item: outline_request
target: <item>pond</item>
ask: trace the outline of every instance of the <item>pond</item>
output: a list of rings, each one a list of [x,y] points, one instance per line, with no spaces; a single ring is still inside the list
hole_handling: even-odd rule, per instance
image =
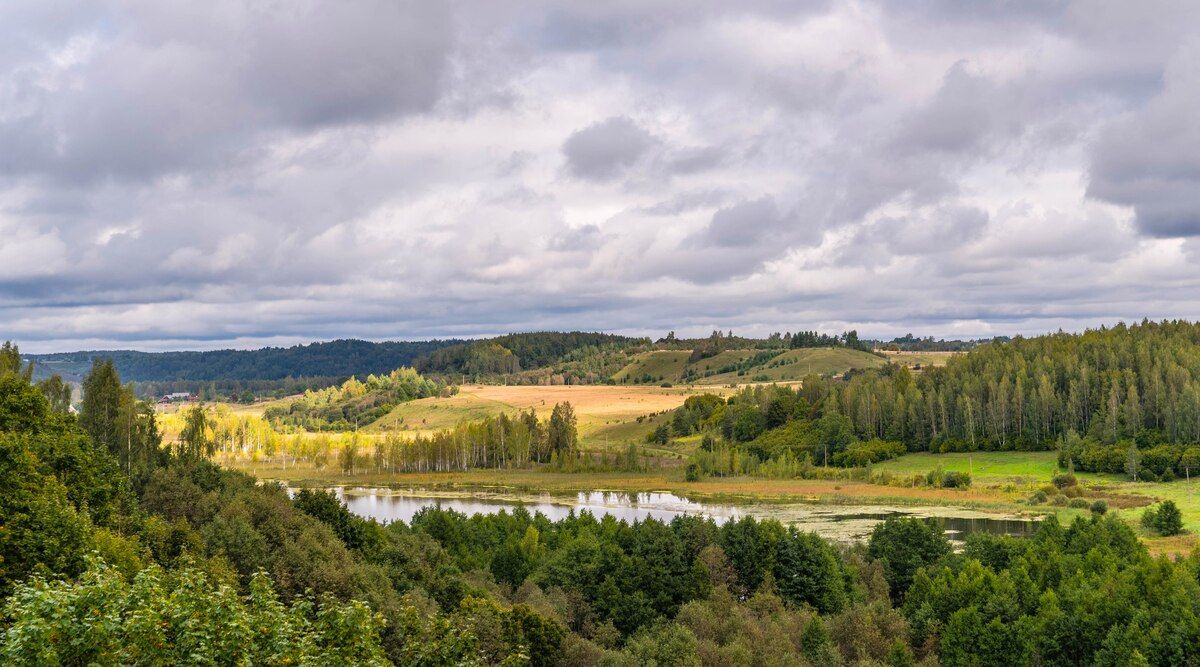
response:
[[[951,540],[960,541],[973,532],[1028,536],[1036,528],[1036,519],[1017,515],[1000,515],[964,508],[928,506],[915,507],[872,505],[822,505],[806,503],[742,503],[700,502],[669,493],[585,492],[569,495],[499,493],[484,491],[447,491],[421,488],[401,489],[339,487],[332,489],[353,513],[385,522],[398,521],[410,523],[414,515],[423,508],[437,506],[470,515],[479,513],[490,514],[522,507],[531,513],[539,512],[554,521],[585,510],[597,517],[609,516],[629,522],[654,518],[665,522],[682,515],[697,515],[711,518],[718,524],[745,516],[761,519],[772,518],[805,531],[815,532],[829,539],[848,542],[865,540],[876,525],[890,516],[913,516],[933,519],[941,525]]]

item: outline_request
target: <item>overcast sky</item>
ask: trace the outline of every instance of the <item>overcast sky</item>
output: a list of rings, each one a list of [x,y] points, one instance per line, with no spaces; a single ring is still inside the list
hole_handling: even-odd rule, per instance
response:
[[[1200,2],[898,0],[894,2],[555,1],[247,0],[6,0],[0,4],[0,336],[31,352],[89,348],[186,349],[292,343],[346,337],[403,339],[494,334],[520,330],[581,329],[643,334],[856,329],[872,338],[913,333],[960,338],[1069,329],[1143,318],[1200,316]]]

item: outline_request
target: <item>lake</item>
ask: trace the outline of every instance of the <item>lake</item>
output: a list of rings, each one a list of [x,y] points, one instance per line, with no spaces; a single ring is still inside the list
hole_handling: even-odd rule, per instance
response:
[[[409,523],[421,508],[436,506],[470,515],[479,513],[490,514],[522,507],[531,513],[541,513],[553,521],[586,511],[597,517],[609,516],[630,522],[652,518],[665,521],[684,515],[697,515],[711,518],[719,524],[745,516],[761,519],[772,518],[805,531],[815,532],[829,539],[847,542],[866,540],[874,526],[891,516],[913,516],[937,520],[952,540],[958,541],[973,532],[1028,536],[1036,528],[1036,519],[1014,515],[999,515],[965,508],[926,506],[917,507],[870,505],[824,505],[805,503],[740,503],[700,502],[669,493],[585,492],[569,495],[498,493],[485,491],[448,491],[422,488],[398,489],[355,487],[330,488],[356,514],[383,522],[398,521]]]

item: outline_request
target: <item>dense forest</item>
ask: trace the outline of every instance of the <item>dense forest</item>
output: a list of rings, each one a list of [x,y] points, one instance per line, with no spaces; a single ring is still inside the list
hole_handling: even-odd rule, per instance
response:
[[[609,334],[581,332],[532,332],[511,334],[489,339],[464,343],[439,349],[424,355],[416,361],[416,368],[425,373],[474,376],[493,374],[515,374],[521,371],[551,366],[580,350],[616,350],[645,345],[650,341]]]
[[[1200,468],[1200,325],[1182,322],[1145,323],[1102,328],[1078,335],[1060,334],[984,344],[939,366],[916,373],[897,365],[853,371],[840,378],[811,376],[798,386],[750,386],[725,400],[712,396],[693,397],[673,413],[669,430],[654,434],[658,438],[704,432],[762,461],[785,455],[823,465],[861,466],[910,451],[956,452],[961,451],[1058,450],[1063,468],[1128,474],[1132,479],[1155,480],[1190,476]],[[712,457],[697,455],[701,464]]]
[[[630,523],[583,513],[555,522],[523,510],[471,516],[429,507],[410,522],[384,524],[354,516],[330,493],[305,490],[295,495],[206,461],[217,449],[194,432],[163,448],[154,411],[135,399],[111,363],[97,361],[86,380],[80,416],[67,413],[54,383],[34,384],[14,347],[0,353],[0,537],[0,655],[6,664],[247,664],[760,665],[915,664],[970,665],[1188,665],[1200,649],[1200,559],[1153,559],[1128,526],[1099,510],[1067,527],[1047,518],[1031,539],[972,534],[957,554],[937,525],[903,517],[880,523],[864,546],[837,545],[780,524],[747,517],[719,524],[698,516]],[[1165,504],[1150,520],[1168,522],[1179,515]],[[544,438],[555,443],[553,414]],[[571,418],[559,408],[560,427]]]
[[[1072,433],[1105,443],[1136,442],[1141,448],[1162,442],[1180,445],[1200,441],[1200,325],[1184,322],[1144,322],[1138,325],[1096,329],[1075,335],[1065,333],[984,345],[916,375],[896,366],[854,373],[847,381],[817,378],[805,382],[803,393],[809,403],[848,417],[858,437],[902,441],[912,450],[950,451],[1051,449]]]
[[[124,380],[133,382],[164,381],[281,380],[291,378],[333,377],[344,379],[350,376],[387,373],[396,368],[413,365],[417,358],[434,350],[464,342],[450,339],[410,342],[371,342],[360,340],[339,340],[282,348],[271,347],[254,350],[233,350],[162,352],[115,351],[77,352],[26,356],[35,363],[35,372],[46,375],[59,374],[67,379],[78,380],[89,369],[94,358],[111,359]]]

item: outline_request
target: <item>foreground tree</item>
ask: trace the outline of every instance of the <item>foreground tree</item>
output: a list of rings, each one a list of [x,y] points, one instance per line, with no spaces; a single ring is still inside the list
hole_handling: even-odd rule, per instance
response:
[[[153,470],[163,464],[165,454],[161,449],[161,438],[153,406],[136,398],[132,387],[122,385],[119,375],[111,360],[96,359],[90,372],[83,382],[83,395],[78,423],[90,437],[117,459],[122,469],[139,489]],[[52,395],[53,387],[42,387],[53,405],[56,399]]]
[[[868,554],[873,560],[883,560],[885,576],[890,586],[893,600],[901,600],[913,581],[914,576],[919,569],[931,566],[952,552],[950,545],[940,529],[923,520],[907,517],[901,518],[891,517],[875,527],[868,544]]]
[[[339,603],[325,597],[317,604],[303,599],[285,607],[265,574],[254,575],[245,598],[229,585],[218,585],[199,569],[185,568],[171,573],[154,566],[141,572],[130,582],[96,558],[78,582],[52,582],[37,577],[19,587],[4,607],[7,627],[0,639],[0,655],[6,664],[195,664],[198,659],[205,664],[329,664],[388,665],[378,638],[384,620],[361,602]]]

